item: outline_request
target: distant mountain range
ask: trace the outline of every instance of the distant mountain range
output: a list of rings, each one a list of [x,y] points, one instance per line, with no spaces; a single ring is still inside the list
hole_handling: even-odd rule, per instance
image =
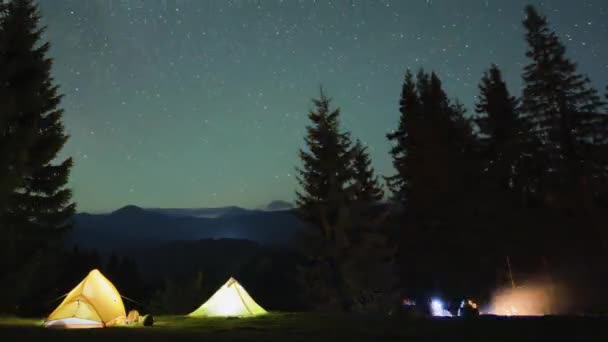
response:
[[[147,210],[175,217],[194,217],[213,218],[231,216],[240,216],[262,211],[279,211],[290,210],[295,207],[289,202],[278,200],[276,200],[269,203],[269,204],[258,209],[246,209],[235,206],[230,206],[214,208],[147,208]]]
[[[226,206],[228,207],[210,208],[150,208],[146,209],[146,210],[174,217],[187,217],[210,218],[214,218],[232,216],[238,216],[247,214],[255,211],[234,206]]]
[[[266,206],[265,210],[270,211],[285,210],[289,210],[294,208],[293,204],[289,202],[278,200],[276,200],[271,202]]]
[[[75,216],[75,225],[67,237],[67,245],[77,245],[82,248],[98,250],[101,254],[107,254],[113,251],[153,247],[172,241],[192,241],[206,239],[232,239],[249,240],[262,245],[289,246],[303,225],[288,202],[274,201],[264,209],[254,210],[232,206],[219,208],[206,208],[186,209],[174,208],[168,209],[158,208],[146,209],[131,205],[106,214],[96,214],[80,213]]]

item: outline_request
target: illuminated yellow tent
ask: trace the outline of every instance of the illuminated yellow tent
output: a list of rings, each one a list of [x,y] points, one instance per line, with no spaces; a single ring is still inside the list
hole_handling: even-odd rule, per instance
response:
[[[125,309],[120,295],[114,285],[95,268],[71,291],[66,296],[62,302],[49,316],[44,324],[47,327],[80,328],[93,328],[117,325],[124,323],[126,316]]]
[[[268,313],[253,300],[247,292],[232,276],[217,292],[195,311],[189,314],[189,316],[199,317],[204,316],[254,316]]]

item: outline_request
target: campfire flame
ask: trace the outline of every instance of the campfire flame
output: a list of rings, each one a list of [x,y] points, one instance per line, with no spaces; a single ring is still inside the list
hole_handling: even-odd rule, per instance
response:
[[[550,314],[553,303],[553,298],[551,288],[547,286],[532,285],[499,290],[494,295],[491,304],[490,313],[503,316],[540,316]]]

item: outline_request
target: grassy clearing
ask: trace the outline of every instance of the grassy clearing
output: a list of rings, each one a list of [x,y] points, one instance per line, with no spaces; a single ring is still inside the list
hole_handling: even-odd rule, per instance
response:
[[[608,320],[595,318],[556,317],[534,318],[514,318],[510,319],[487,317],[469,321],[454,319],[419,319],[415,320],[393,317],[342,315],[275,313],[264,316],[244,319],[208,318],[203,319],[178,316],[163,316],[155,318],[155,326],[150,328],[120,328],[77,330],[44,329],[40,327],[41,319],[0,318],[0,341],[28,340],[53,341],[98,341],[111,342],[126,340],[130,342],[147,341],[283,341],[412,341],[427,340],[438,341],[442,340],[461,341],[562,341],[608,341]]]
[[[43,319],[21,318],[20,317],[4,316],[0,316],[0,328],[15,327],[34,327],[42,325],[45,321]]]

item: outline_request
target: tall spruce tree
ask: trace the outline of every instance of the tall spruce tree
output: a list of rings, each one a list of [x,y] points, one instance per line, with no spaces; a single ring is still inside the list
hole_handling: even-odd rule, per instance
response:
[[[361,143],[351,146],[350,134],[341,130],[339,124],[339,110],[330,110],[330,100],[321,92],[320,98],[313,101],[316,108],[308,115],[313,125],[307,126],[306,150],[301,150],[300,155],[303,165],[299,172],[299,178],[302,190],[297,194],[299,208],[310,228],[304,238],[307,263],[298,267],[298,278],[307,301],[317,309],[335,311],[368,311],[382,310],[398,299],[392,298],[395,284],[395,276],[393,258],[395,248],[377,221],[378,215],[373,210],[375,204],[381,199],[383,194],[375,176],[366,150]]]
[[[25,139],[27,131],[23,128],[18,131],[12,128],[18,120],[17,113],[15,106],[14,91],[9,88],[9,73],[12,66],[9,64],[8,47],[9,43],[5,23],[7,19],[8,6],[5,2],[0,2],[0,113],[0,210],[6,207],[9,199],[14,190],[19,185],[19,176],[25,157],[27,146],[22,143]],[[0,231],[0,233],[8,234],[8,231]]]
[[[520,130],[520,120],[518,114],[517,99],[510,94],[504,81],[500,70],[496,65],[492,65],[489,71],[485,72],[479,86],[480,93],[476,107],[476,112],[481,115],[476,117],[475,121],[479,128],[480,138],[484,151],[484,167],[501,189],[512,189],[519,155],[518,142]]]
[[[499,67],[493,64],[488,71],[484,73],[479,87],[480,93],[476,107],[477,116],[475,121],[479,128],[479,139],[481,147],[482,163],[484,178],[493,191],[502,192],[502,195],[520,195],[523,203],[527,203],[536,186],[538,172],[533,172],[532,167],[537,141],[531,133],[530,123],[521,114],[518,100],[510,94]]]
[[[470,160],[473,144],[470,122],[465,118],[463,107],[457,103],[452,104],[443,90],[441,82],[435,73],[429,74],[420,69],[415,81],[411,73],[407,72],[400,102],[401,113],[398,130],[386,136],[394,144],[391,153],[397,174],[388,179],[393,195],[402,201],[411,212],[423,216],[434,216],[451,207],[461,199],[463,189],[470,185],[470,177],[474,177],[467,168]]]
[[[39,27],[40,16],[37,7],[32,0],[15,0],[7,3],[0,24],[0,150],[4,164],[1,172],[10,176],[2,185],[3,196],[0,209],[4,244],[2,261],[3,275],[7,276],[3,284],[12,283],[11,299],[19,301],[26,291],[34,291],[28,286],[38,286],[32,279],[34,272],[53,250],[58,250],[64,232],[69,228],[69,222],[75,207],[71,201],[71,191],[65,187],[73,161],[69,158],[57,164],[53,163],[67,139],[62,122],[63,111],[59,107],[61,96],[51,76],[52,60],[47,57],[49,44],[40,42],[43,29]]]
[[[352,150],[353,152],[353,163],[352,167],[353,171],[353,183],[351,187],[352,198],[355,202],[367,204],[374,204],[381,200],[384,196],[384,192],[379,183],[378,179],[375,175],[373,167],[371,165],[371,161],[367,152],[367,147],[362,144],[360,140],[357,140]]]
[[[407,199],[409,180],[411,176],[409,172],[408,164],[415,163],[415,158],[417,150],[417,146],[412,140],[411,129],[416,126],[419,119],[419,110],[420,102],[414,77],[410,70],[407,69],[399,103],[399,110],[400,114],[398,127],[394,132],[387,134],[388,140],[394,144],[390,151],[393,161],[393,165],[397,173],[393,176],[387,178],[387,183],[392,195],[392,199],[403,205],[406,205]]]
[[[466,262],[452,262],[449,268],[438,256],[448,253],[460,258],[465,254],[461,247],[468,240],[478,239],[479,234],[475,234],[471,227],[476,221],[471,219],[473,210],[477,210],[477,189],[479,181],[474,141],[470,120],[465,117],[463,107],[457,102],[452,103],[448,98],[437,75],[420,70],[415,78],[410,71],[406,75],[400,101],[400,116],[398,129],[386,137],[392,142],[393,165],[398,173],[387,180],[393,194],[404,206],[405,212],[400,229],[399,252],[401,275],[405,287],[416,293],[444,284],[449,280],[451,272],[462,272],[456,266],[465,266]],[[433,275],[428,275],[428,269],[442,270]]]
[[[555,32],[549,26],[547,19],[532,6],[526,6],[526,18],[524,22],[528,47],[526,55],[531,61],[525,68],[523,77],[525,85],[523,96],[523,109],[533,125],[535,133],[542,143],[541,150],[545,164],[545,172],[541,186],[545,197],[545,201],[550,206],[570,206],[565,202],[579,202],[572,195],[585,180],[587,171],[595,168],[588,154],[589,148],[585,146],[590,142],[588,132],[596,118],[601,102],[596,90],[592,87],[588,78],[578,73],[576,64],[566,57],[566,49]]]
[[[351,198],[348,189],[353,176],[351,166],[352,156],[350,134],[341,130],[339,121],[340,109],[330,109],[330,101],[321,90],[319,99],[312,100],[316,108],[308,114],[313,125],[307,126],[306,150],[300,150],[300,158],[302,162],[302,168],[298,170],[298,179],[302,190],[297,193],[297,204],[302,214],[322,230],[322,234],[328,240],[338,242],[339,237],[345,234],[336,231],[341,224],[340,220],[345,218],[345,211]]]
[[[351,200],[349,188],[353,176],[351,168],[352,160],[351,143],[349,133],[342,131],[339,123],[340,109],[330,109],[330,101],[321,88],[320,97],[312,100],[316,108],[308,114],[312,124],[307,127],[307,134],[305,138],[306,148],[299,151],[302,167],[298,169],[298,179],[301,189],[296,195],[300,214],[310,228],[305,231],[303,251],[307,258],[307,264],[300,267],[298,273],[298,279],[304,291],[306,301],[317,309],[328,310],[342,310],[346,308],[347,295],[342,270],[342,252],[349,243],[347,235],[351,227],[349,207]]]
[[[477,115],[475,121],[479,129],[477,138],[479,145],[482,170],[480,180],[482,187],[481,195],[484,200],[485,218],[487,228],[483,231],[484,235],[485,257],[497,264],[502,263],[506,256],[517,254],[532,244],[538,252],[538,243],[531,244],[532,234],[541,231],[539,225],[527,226],[529,220],[520,220],[520,214],[533,203],[541,163],[535,158],[538,145],[527,120],[521,114],[518,100],[509,93],[501,72],[497,65],[493,65],[485,72],[479,85],[480,92],[476,106]],[[487,284],[491,284],[494,273],[489,270]],[[504,217],[496,222],[495,217]],[[505,212],[511,213],[505,216]]]

